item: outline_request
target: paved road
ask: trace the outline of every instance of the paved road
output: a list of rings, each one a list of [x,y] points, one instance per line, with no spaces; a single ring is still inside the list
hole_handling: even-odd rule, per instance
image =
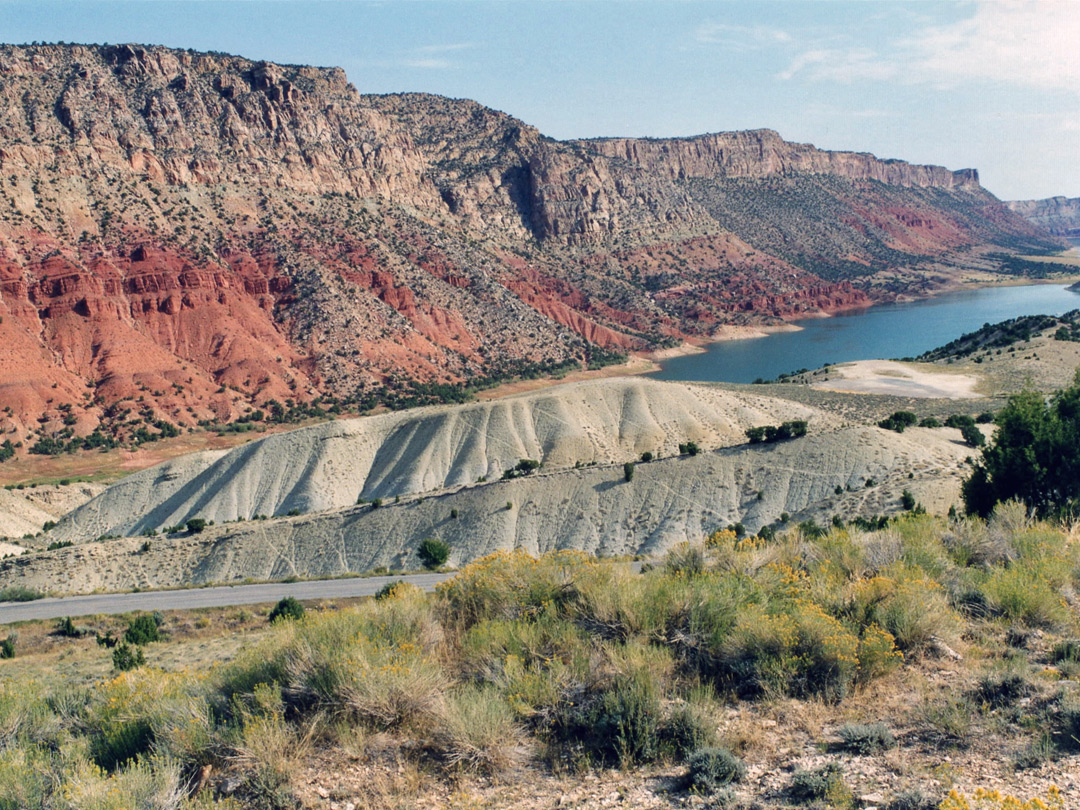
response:
[[[116,594],[104,594],[51,598],[22,603],[0,603],[0,624],[29,620],[144,611],[186,609],[275,602],[287,595],[300,600],[371,596],[387,583],[404,580],[430,591],[437,584],[453,575],[445,573],[407,575],[213,587],[192,589]]]

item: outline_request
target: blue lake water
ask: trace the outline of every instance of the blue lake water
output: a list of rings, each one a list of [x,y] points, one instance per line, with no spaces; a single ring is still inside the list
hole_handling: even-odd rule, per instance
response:
[[[760,378],[768,380],[801,368],[813,369],[829,363],[915,356],[944,344],[983,325],[1019,316],[1039,314],[1058,315],[1080,307],[1080,293],[1069,291],[1066,286],[1048,284],[980,289],[944,294],[934,298],[908,303],[883,305],[831,317],[799,321],[802,331],[781,333],[762,338],[728,341],[708,345],[706,353],[663,360],[661,370],[651,375],[658,379],[748,383]]]

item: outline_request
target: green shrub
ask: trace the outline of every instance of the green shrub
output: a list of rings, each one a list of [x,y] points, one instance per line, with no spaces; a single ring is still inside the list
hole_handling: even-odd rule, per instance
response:
[[[450,546],[445,542],[435,538],[429,538],[422,541],[418,550],[418,555],[424,567],[433,570],[438,568],[445,564],[449,558],[450,554]]]
[[[704,546],[700,544],[680,543],[669,550],[664,559],[664,567],[666,572],[673,575],[691,577],[699,576],[706,571],[707,564]]]
[[[1056,758],[1058,751],[1053,738],[1050,734],[1042,732],[1031,742],[1022,748],[1013,758],[1012,763],[1015,768],[1020,770],[1040,767]]]
[[[831,805],[852,806],[850,791],[843,781],[842,768],[837,764],[831,762],[813,771],[803,770],[796,771],[792,778],[788,793],[796,802],[806,803],[817,801],[828,801]],[[849,799],[841,805],[842,799]]]
[[[576,580],[594,575],[598,571],[607,570],[584,552],[570,551],[552,552],[536,559],[519,548],[512,552],[497,552],[475,561],[464,568],[453,578],[437,586],[438,615],[445,625],[465,630],[484,619],[534,618],[547,611],[558,613],[577,601],[580,594]]]
[[[969,415],[961,414],[953,414],[946,418],[944,422],[944,426],[956,429],[961,429],[965,426],[975,426],[975,419]]]
[[[502,478],[508,480],[530,475],[540,468],[542,464],[539,460],[522,458],[514,467],[504,471]]]
[[[651,451],[646,451],[641,454],[640,458],[641,462],[646,463],[650,462],[654,459],[654,455]]]
[[[189,534],[201,533],[207,527],[208,523],[205,519],[199,518],[193,518],[187,520],[185,524],[186,529]]]
[[[962,438],[967,445],[974,448],[983,447],[986,443],[985,436],[979,428],[975,426],[964,425],[960,430]]]
[[[712,700],[704,704],[691,693],[690,699],[673,708],[663,722],[662,735],[665,748],[669,749],[671,755],[683,761],[695,751],[714,747],[716,741],[716,707]]]
[[[623,468],[624,480],[627,482],[632,482],[634,475],[634,462],[624,462]]]
[[[117,646],[118,640],[110,631],[103,635],[99,633],[95,633],[95,637],[97,645],[111,649],[115,648]]]
[[[858,638],[815,603],[795,602],[772,614],[757,605],[749,605],[741,610],[735,627],[724,643],[723,653],[718,663],[719,685],[735,690],[740,696],[783,695],[798,697],[820,696],[828,700],[838,700],[846,696],[854,684],[858,668]]]
[[[1057,393],[1049,403],[1038,392],[1028,391],[1010,397],[1008,404],[994,417],[997,428],[992,441],[984,450],[970,477],[963,484],[962,492],[966,510],[972,514],[987,516],[997,502],[1020,498],[1035,514],[1045,517],[1067,512],[1080,501],[1080,370],[1070,386]]]
[[[0,602],[25,602],[32,601],[44,598],[45,594],[34,589],[19,585],[4,587],[6,588],[0,589]]]
[[[76,626],[71,617],[64,617],[57,622],[54,630],[54,634],[59,636],[71,638],[81,638],[87,634],[87,630]]]
[[[373,598],[377,601],[381,601],[390,598],[394,595],[397,588],[406,584],[403,580],[399,579],[395,581],[386,583],[376,593]]]
[[[1052,652],[1052,660],[1056,663],[1069,662],[1080,663],[1080,639],[1072,638],[1074,639],[1067,639],[1054,645]]]
[[[454,770],[482,773],[491,776],[504,772],[519,758],[522,732],[515,723],[514,714],[505,698],[495,688],[467,685],[450,695],[437,713],[434,736],[436,749],[446,765]]]
[[[878,722],[870,724],[846,724],[840,728],[839,733],[842,739],[843,748],[854,753],[865,755],[871,755],[894,748],[897,744],[894,735],[883,723]]]
[[[806,436],[808,424],[805,420],[785,421],[779,425],[760,426],[747,429],[745,434],[750,444],[765,443],[772,443]]]
[[[150,614],[142,614],[130,620],[123,637],[128,644],[139,645],[161,641],[159,626],[159,622],[155,616]]]
[[[906,511],[910,511],[914,509],[916,505],[916,500],[913,494],[909,490],[905,489],[902,493],[901,498],[901,502],[902,508]]]
[[[1033,560],[1025,560],[1013,565],[993,570],[979,589],[985,598],[986,605],[991,612],[1034,627],[1062,627],[1069,621],[1070,611],[1062,599],[1060,588],[1069,579],[1066,573],[1064,580],[1054,581],[1053,574]]]
[[[890,570],[896,576],[878,576],[855,583],[851,590],[851,601],[847,609],[848,614],[861,628],[876,625],[890,634],[901,651],[916,651],[929,647],[938,639],[946,641],[954,639],[959,633],[959,620],[950,608],[945,590],[937,583],[921,575],[921,571],[897,564]]]
[[[691,790],[702,793],[711,793],[722,787],[732,783],[742,781],[746,775],[746,768],[741,759],[727,749],[710,747],[697,750],[689,756],[687,781]]]
[[[13,659],[16,654],[16,648],[17,634],[10,634],[0,642],[0,659]]]
[[[896,411],[890,416],[878,423],[879,427],[901,433],[908,427],[916,425],[918,421],[916,414],[906,411]]]
[[[582,743],[599,764],[625,768],[654,761],[661,755],[661,740],[660,731],[661,705],[655,684],[641,672],[616,678],[612,687],[578,711],[572,709],[568,712],[572,718],[563,728],[563,734]]]
[[[325,713],[330,719],[353,722],[370,729],[386,730],[403,724],[418,725],[430,719],[447,683],[440,665],[429,649],[442,637],[442,630],[432,617],[432,599],[414,588],[407,588],[390,599],[366,601],[349,610],[308,615],[302,622],[275,622],[266,645],[252,649],[220,676],[224,695],[248,693],[256,684],[277,681],[290,697],[290,703]]]
[[[125,642],[121,642],[114,647],[112,655],[113,666],[115,670],[123,672],[131,670],[141,666],[145,663],[145,657],[142,649],[138,646],[132,646]]]
[[[697,456],[701,451],[696,442],[691,441],[686,443],[680,443],[678,448],[681,455]]]
[[[1058,699],[1058,713],[1055,731],[1056,745],[1063,750],[1074,752],[1080,750],[1080,700],[1074,695],[1061,694]]]
[[[977,700],[994,708],[1004,708],[1014,705],[1021,699],[1032,695],[1035,689],[1023,672],[1008,672],[988,674],[981,679],[975,692],[975,696]]]
[[[893,798],[886,807],[886,810],[937,810],[940,803],[925,796],[921,790],[915,788],[902,791]]]
[[[292,596],[286,596],[281,599],[270,612],[268,620],[271,624],[279,620],[298,620],[303,618],[305,614],[305,610],[302,604]]]

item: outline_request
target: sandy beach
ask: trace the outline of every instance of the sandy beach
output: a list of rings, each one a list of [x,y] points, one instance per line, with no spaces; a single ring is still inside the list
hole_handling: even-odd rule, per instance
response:
[[[812,387],[824,390],[848,393],[885,394],[917,398],[939,398],[960,399],[977,398],[982,395],[974,391],[979,380],[975,376],[942,372],[929,365],[921,366],[889,360],[866,360],[846,363],[830,367],[830,374],[834,373],[840,375],[824,381],[813,383]]]

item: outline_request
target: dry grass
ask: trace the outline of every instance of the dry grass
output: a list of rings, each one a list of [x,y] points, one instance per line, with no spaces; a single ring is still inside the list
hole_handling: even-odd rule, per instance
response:
[[[1013,771],[1011,763],[1036,754],[1039,729],[1058,729],[1080,689],[1054,657],[1055,644],[1080,634],[1077,616],[1059,616],[1035,634],[1003,603],[985,616],[955,613],[953,602],[975,591],[993,597],[1004,572],[1037,570],[1060,591],[1078,586],[1075,533],[1035,523],[1008,507],[987,525],[950,524],[927,517],[903,520],[883,532],[834,531],[816,542],[793,533],[768,545],[721,535],[701,550],[701,559],[640,575],[624,573],[572,554],[535,561],[516,554],[490,559],[432,597],[411,589],[339,610],[309,610],[308,618],[267,628],[264,616],[221,610],[167,615],[171,640],[147,647],[151,667],[113,679],[103,670],[108,655],[90,639],[53,639],[45,623],[20,627],[27,646],[0,671],[0,679],[38,685],[0,702],[0,748],[30,758],[22,764],[0,755],[0,792],[34,784],[32,774],[49,762],[63,780],[88,779],[78,760],[58,760],[35,740],[62,738],[117,768],[85,782],[88,807],[107,783],[129,802],[155,806],[146,789],[168,794],[169,770],[142,756],[144,774],[128,764],[149,732],[156,751],[191,769],[204,763],[215,768],[212,780],[240,778],[234,798],[244,806],[282,807],[330,800],[359,807],[459,806],[546,807],[572,791],[583,807],[598,807],[613,790],[638,807],[658,807],[681,801],[679,763],[695,746],[725,744],[748,763],[749,777],[736,792],[764,807],[777,807],[793,766],[810,772],[839,761],[853,790],[894,796],[916,785],[941,801],[951,780],[969,795],[984,779],[1000,779],[1015,793],[1032,795],[1080,761],[1063,742],[1047,748],[1038,770]],[[865,676],[844,661],[864,659],[863,646],[875,623],[892,627],[911,655]],[[884,754],[839,751],[835,745],[845,724],[883,722],[900,746]],[[752,699],[739,699],[739,682],[727,678],[733,661],[771,686]],[[590,774],[600,762],[623,767],[619,774],[597,777],[594,793]],[[935,769],[944,754],[952,758],[956,771]],[[120,621],[95,619],[97,629],[118,629]],[[842,692],[819,688],[823,683],[844,684]],[[18,806],[39,807],[31,795]]]

